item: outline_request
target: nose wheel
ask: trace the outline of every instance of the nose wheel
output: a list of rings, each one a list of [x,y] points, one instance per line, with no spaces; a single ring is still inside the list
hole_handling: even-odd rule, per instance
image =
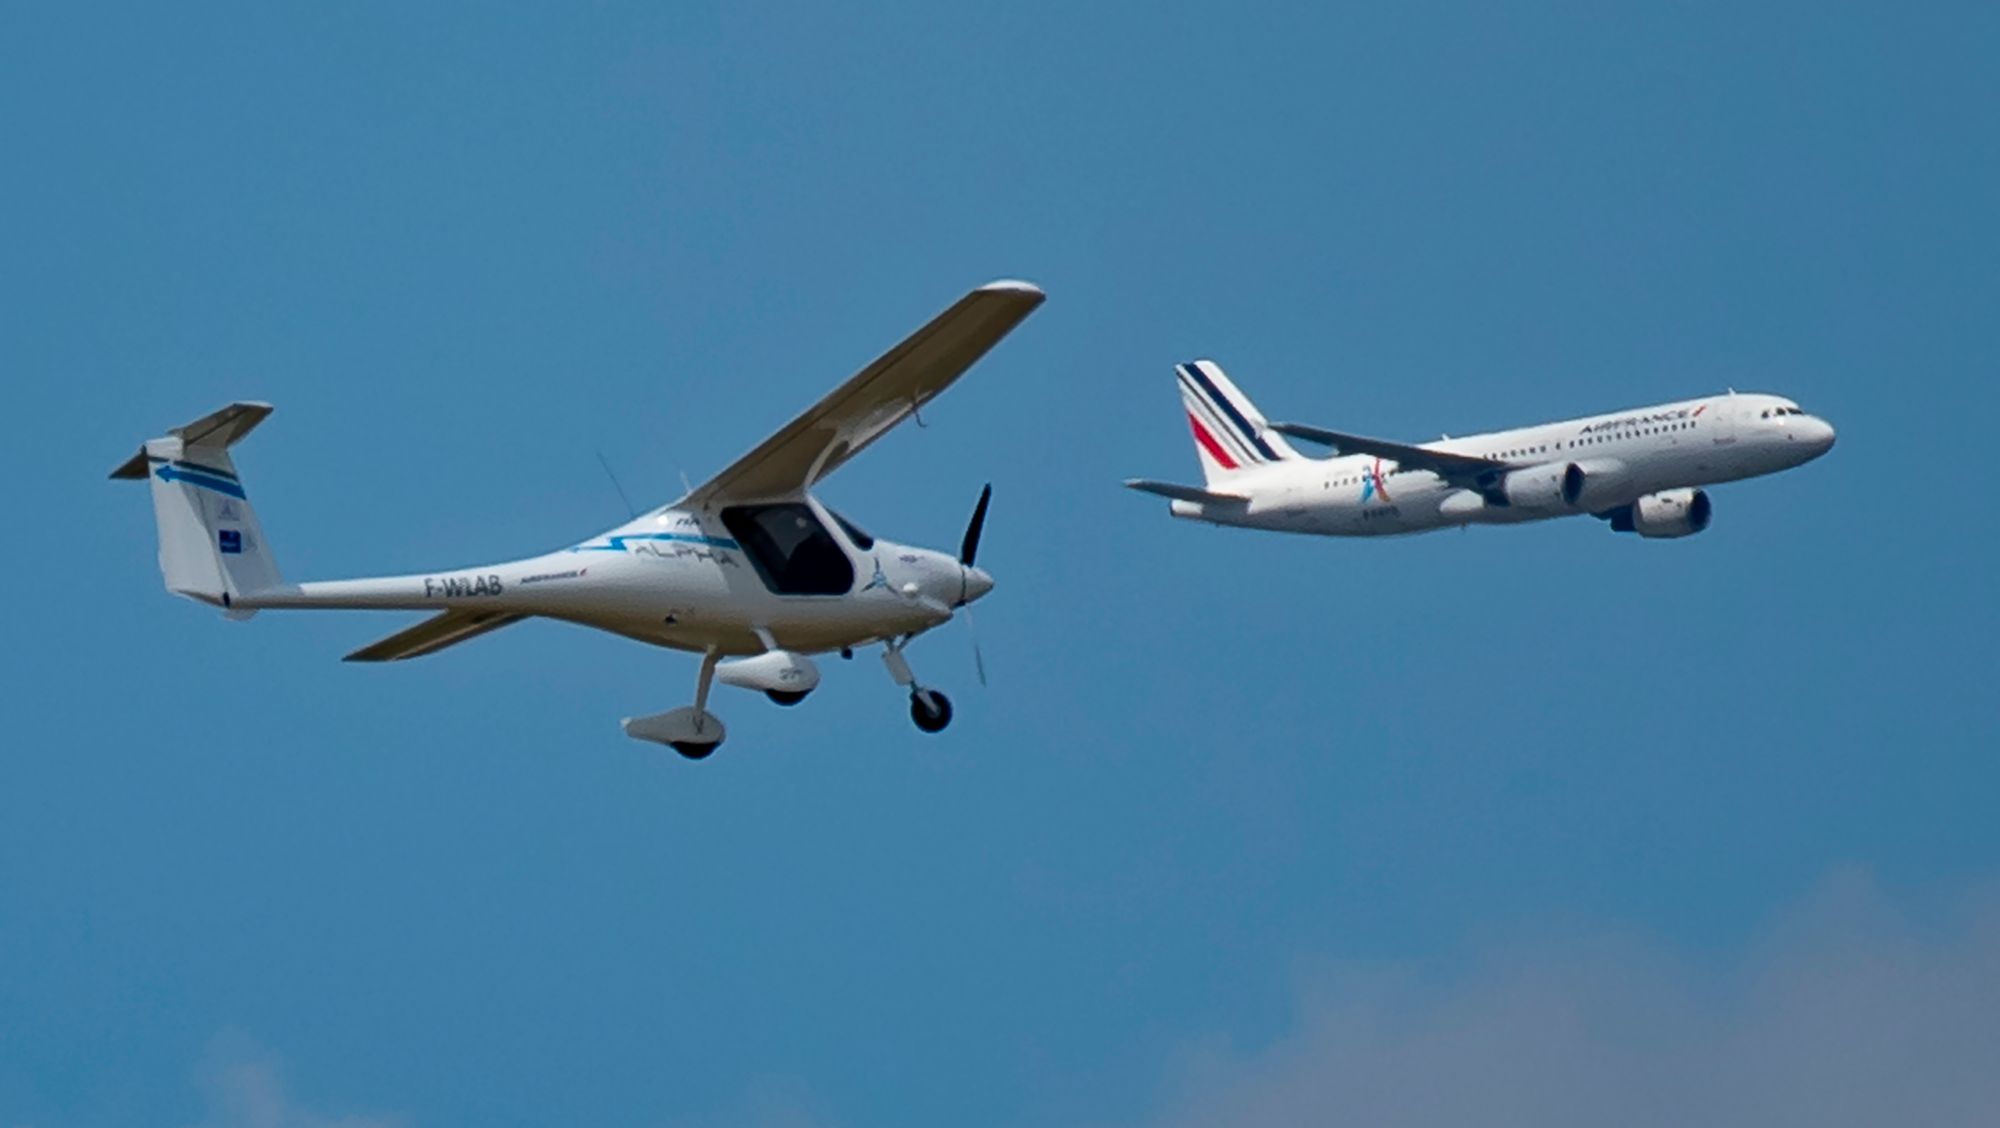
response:
[[[942,692],[919,685],[902,653],[903,646],[914,636],[904,636],[886,643],[883,657],[885,665],[896,684],[909,689],[911,718],[918,729],[926,733],[939,733],[949,725],[953,714],[951,702]]]
[[[912,719],[917,728],[926,733],[939,733],[948,726],[953,716],[952,706],[948,698],[940,691],[929,689],[914,689],[911,694],[910,710]]]

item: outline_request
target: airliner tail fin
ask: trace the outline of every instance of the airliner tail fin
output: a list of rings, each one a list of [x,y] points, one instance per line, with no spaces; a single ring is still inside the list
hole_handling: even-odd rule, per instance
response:
[[[1233,473],[1260,465],[1299,457],[1282,436],[1271,430],[1267,419],[1212,360],[1199,360],[1175,366],[1181,395],[1206,482],[1212,486],[1228,479]]]

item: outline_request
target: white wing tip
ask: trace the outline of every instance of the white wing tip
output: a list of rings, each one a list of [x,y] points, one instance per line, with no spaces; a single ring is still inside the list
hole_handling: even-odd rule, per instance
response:
[[[997,279],[977,288],[982,292],[1006,292],[1046,296],[1041,288],[1031,282],[1015,279]]]

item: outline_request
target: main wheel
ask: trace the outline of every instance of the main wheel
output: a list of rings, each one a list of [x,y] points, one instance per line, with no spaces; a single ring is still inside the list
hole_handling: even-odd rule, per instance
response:
[[[781,706],[794,706],[805,700],[809,691],[790,691],[768,690],[765,695],[773,702]]]
[[[911,717],[917,728],[927,733],[941,732],[951,722],[953,711],[949,699],[941,692],[934,690],[912,691],[911,698]]]
[[[702,760],[711,755],[719,746],[719,742],[706,742],[676,741],[669,744],[678,754],[689,760]]]

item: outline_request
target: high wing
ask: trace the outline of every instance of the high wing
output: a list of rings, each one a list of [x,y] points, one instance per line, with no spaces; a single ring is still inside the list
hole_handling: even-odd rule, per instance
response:
[[[974,290],[710,480],[690,492],[675,505],[709,507],[725,501],[745,501],[793,496],[812,486],[943,391],[1044,301],[1045,294],[1031,283],[998,280]]]
[[[1283,434],[1331,446],[1341,455],[1361,454],[1392,460],[1404,467],[1430,471],[1453,483],[1478,488],[1490,486],[1494,475],[1508,470],[1511,464],[1504,461],[1440,451],[1429,448],[1334,431],[1304,424],[1275,423],[1270,428]]]
[[[530,617],[521,613],[451,609],[346,656],[344,661],[367,662],[394,661],[423,656]]]

